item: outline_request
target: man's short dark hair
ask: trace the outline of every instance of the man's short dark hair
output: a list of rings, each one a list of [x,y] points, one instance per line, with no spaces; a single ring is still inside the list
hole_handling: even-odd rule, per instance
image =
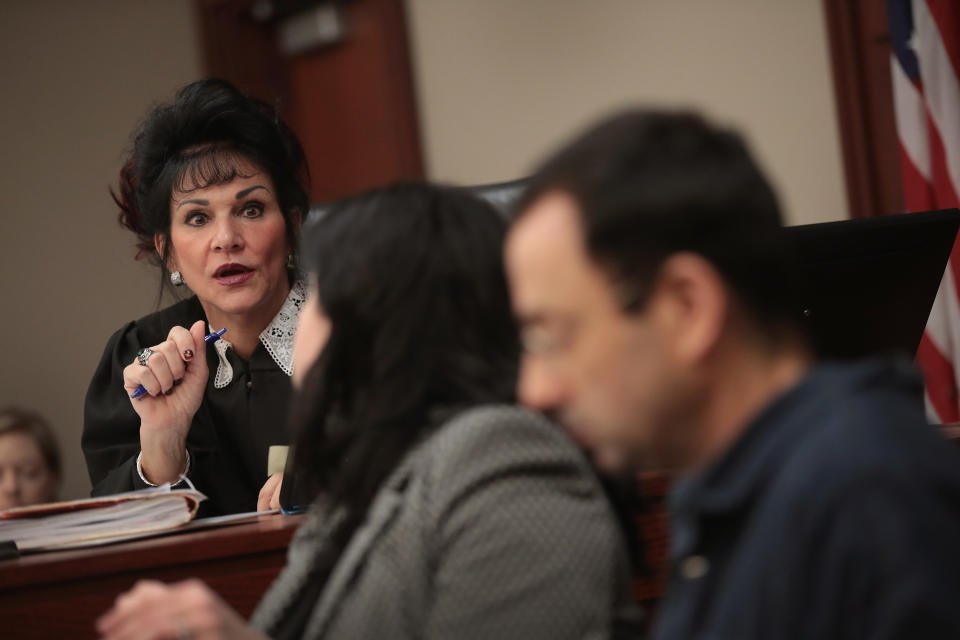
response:
[[[532,176],[530,186],[519,204],[518,215],[546,193],[559,190],[571,196],[578,204],[588,253],[607,272],[620,293],[624,310],[642,310],[661,264],[670,255],[686,250],[700,255],[712,263],[763,329],[795,325],[799,322],[791,299],[792,286],[788,286],[790,269],[781,237],[781,213],[773,190],[736,133],[712,126],[696,114],[633,110],[602,120],[549,158]]]

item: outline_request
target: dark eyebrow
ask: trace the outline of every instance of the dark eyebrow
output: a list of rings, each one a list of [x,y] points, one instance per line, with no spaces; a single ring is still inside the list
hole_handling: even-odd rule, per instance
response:
[[[179,203],[176,208],[178,210],[182,206],[186,204],[198,204],[204,206],[209,206],[209,201],[202,199],[187,199],[189,200],[184,200]]]
[[[269,189],[262,185],[257,185],[238,191],[235,197],[239,200],[244,197],[253,191],[257,189],[263,189],[269,192]]]

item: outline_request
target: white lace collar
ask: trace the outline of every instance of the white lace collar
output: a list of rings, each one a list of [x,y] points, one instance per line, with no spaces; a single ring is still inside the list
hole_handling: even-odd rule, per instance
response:
[[[293,285],[280,310],[268,326],[260,335],[259,339],[274,361],[284,373],[291,377],[293,370],[293,340],[299,313],[306,298],[306,287],[302,281],[297,281]],[[228,340],[222,338],[214,343],[219,362],[214,381],[215,388],[220,389],[224,388],[232,382],[234,373],[233,368],[226,356],[227,350],[233,346]],[[210,333],[215,330],[210,326]]]

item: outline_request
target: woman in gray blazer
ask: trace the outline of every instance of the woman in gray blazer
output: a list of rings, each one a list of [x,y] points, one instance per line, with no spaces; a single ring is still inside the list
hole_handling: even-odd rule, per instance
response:
[[[289,550],[288,564],[255,611],[249,626],[197,580],[173,585],[142,583],[120,598],[97,627],[105,638],[375,638],[542,639],[606,638],[633,630],[637,617],[629,587],[628,560],[611,510],[584,456],[568,438],[544,418],[513,406],[520,348],[501,263],[505,223],[486,204],[454,188],[408,185],[375,191],[341,203],[305,231],[302,255],[311,276],[311,292],[301,312],[295,346],[293,382],[298,391],[292,413],[297,435],[284,494],[311,504]]]

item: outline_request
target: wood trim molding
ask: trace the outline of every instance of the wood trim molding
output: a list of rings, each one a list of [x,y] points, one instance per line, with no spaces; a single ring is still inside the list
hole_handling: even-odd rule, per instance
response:
[[[859,218],[903,212],[903,200],[889,63],[890,50],[885,3],[872,0],[822,0],[829,43],[838,122],[845,172],[850,217]]]

